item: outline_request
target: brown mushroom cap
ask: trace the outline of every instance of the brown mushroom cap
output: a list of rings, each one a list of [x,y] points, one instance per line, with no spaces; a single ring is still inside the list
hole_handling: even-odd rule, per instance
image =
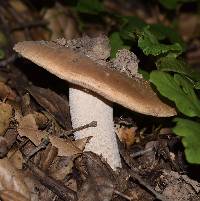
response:
[[[141,113],[154,116],[162,117],[166,117],[175,115],[176,113],[175,109],[169,106],[161,101],[156,94],[152,89],[149,82],[142,79],[136,78],[130,78],[119,72],[112,70],[105,66],[99,65],[87,57],[76,52],[66,47],[63,47],[53,42],[37,41],[23,41],[25,42],[20,42],[14,46],[14,50],[19,53],[24,57],[30,60],[55,75],[62,79],[90,90],[113,102],[115,102],[131,110]]]

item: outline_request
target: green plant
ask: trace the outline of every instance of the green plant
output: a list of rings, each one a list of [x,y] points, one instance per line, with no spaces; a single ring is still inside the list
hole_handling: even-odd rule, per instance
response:
[[[178,113],[178,117],[174,118],[173,120],[176,124],[172,131],[182,138],[183,145],[185,146],[185,152],[188,162],[200,164],[200,100],[199,96],[200,82],[200,73],[195,71],[186,63],[182,57],[182,55],[186,49],[186,46],[179,34],[175,31],[173,27],[167,27],[162,24],[153,24],[151,25],[147,24],[140,19],[134,16],[125,16],[112,13],[106,10],[100,0],[95,0],[92,4],[90,0],[79,0],[76,9],[78,12],[87,14],[97,16],[102,18],[107,15],[117,21],[119,26],[110,35],[110,41],[112,50],[111,57],[114,57],[117,51],[122,48],[126,48],[130,49],[134,47],[138,48],[143,52],[144,56],[150,58],[154,65],[154,69],[147,71],[140,69],[139,70],[157,89],[160,94],[168,99],[176,106]],[[193,2],[198,3],[198,0],[158,0],[158,3],[171,12],[184,4]]]
[[[177,37],[170,36],[168,31],[163,33],[159,35],[156,34],[155,29],[149,25],[145,27],[132,33],[132,38],[138,42],[138,46],[143,52],[147,56],[153,57],[154,59],[157,70],[152,70],[150,73],[150,80],[156,87],[159,93],[170,100],[175,104],[181,118],[178,117],[173,120],[177,125],[173,128],[174,133],[181,137],[182,137],[182,141],[185,148],[186,159],[191,163],[195,163],[200,164],[200,156],[199,158],[200,150],[200,122],[199,124],[200,116],[200,100],[198,94],[200,79],[200,73],[193,70],[181,57],[181,54],[185,51],[185,46],[181,39]],[[164,43],[162,39],[167,39],[168,43]],[[174,31],[172,31],[173,36]]]

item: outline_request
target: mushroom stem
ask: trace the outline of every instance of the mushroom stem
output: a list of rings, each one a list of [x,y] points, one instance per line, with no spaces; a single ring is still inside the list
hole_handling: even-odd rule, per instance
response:
[[[72,127],[78,127],[92,121],[97,121],[97,127],[92,127],[79,131],[75,133],[75,139],[79,139],[90,136],[93,136],[89,143],[85,146],[85,151],[91,151],[97,154],[102,155],[104,159],[106,159],[108,163],[115,171],[117,167],[121,167],[121,162],[117,142],[116,136],[114,131],[113,112],[112,104],[102,98],[97,97],[97,95],[92,94],[92,92],[88,93],[81,88],[77,88],[76,86],[71,86],[69,89],[69,98],[70,110],[72,122]]]

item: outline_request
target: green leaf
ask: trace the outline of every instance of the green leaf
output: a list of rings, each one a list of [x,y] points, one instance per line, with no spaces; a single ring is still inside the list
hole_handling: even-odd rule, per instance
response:
[[[112,58],[115,57],[116,54],[119,49],[124,49],[122,48],[130,49],[130,46],[125,45],[123,41],[120,37],[119,32],[113,32],[109,38],[110,39],[111,51],[111,56]]]
[[[89,14],[94,14],[96,15],[100,13],[105,11],[103,3],[102,3],[98,0],[79,0],[77,4],[76,9],[79,12]]]
[[[165,8],[170,9],[176,9],[177,5],[179,4],[183,4],[184,3],[198,1],[196,0],[159,0],[159,1]]]
[[[200,81],[198,81],[194,84],[194,88],[199,90],[200,88]]]
[[[139,75],[140,74],[142,74],[142,76],[145,80],[149,80],[150,76],[149,72],[146,71],[140,68],[138,70]]]
[[[178,0],[159,0],[160,4],[161,4],[166,8],[171,9],[175,9],[178,3]]]
[[[183,74],[189,74],[189,72],[187,64],[182,60],[178,60],[177,58],[173,57],[162,57],[156,61],[156,65],[158,69],[164,71],[168,71],[177,72]]]
[[[133,40],[132,34],[137,30],[138,30],[142,31],[145,26],[147,26],[147,24],[145,22],[138,18],[134,16],[121,16],[122,25],[120,29],[120,34],[121,38],[122,38],[126,40]]]
[[[158,55],[167,53],[172,52],[176,53],[177,55],[181,54],[182,50],[182,48],[180,44],[179,43],[169,44],[164,44],[160,43],[154,35],[147,29],[149,29],[149,25],[147,28],[146,26],[142,34],[139,36],[138,45],[143,51],[145,55],[150,55],[150,54],[154,56],[158,56]]]
[[[171,28],[158,23],[159,24],[154,24],[150,25],[150,29],[149,29],[155,36],[158,40],[162,40],[167,39],[172,43],[179,43],[182,47],[184,50],[186,47],[186,46],[180,35],[175,30]]]
[[[194,91],[193,86],[187,79],[182,76],[178,74],[176,74],[173,76],[165,72],[159,71],[152,71],[150,75],[150,80],[156,87],[161,94],[166,97],[172,101],[174,101],[179,111],[186,115],[190,117],[194,117],[196,116],[200,117],[200,102],[196,95]]]
[[[200,73],[192,69],[187,63],[180,59],[178,59],[174,57],[162,57],[156,61],[156,65],[159,70],[165,71],[169,71],[179,73],[187,76],[191,78],[196,81],[200,81]]]
[[[178,135],[182,137],[182,141],[185,148],[185,152],[186,158],[188,162],[193,163],[200,164],[200,123],[195,122],[190,120],[178,118],[175,118],[176,125],[173,129],[173,132]]]

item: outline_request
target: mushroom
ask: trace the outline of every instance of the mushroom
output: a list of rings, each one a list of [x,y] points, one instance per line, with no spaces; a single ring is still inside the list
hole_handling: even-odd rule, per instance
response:
[[[176,113],[175,109],[162,102],[152,89],[149,82],[139,78],[131,78],[119,72],[102,65],[96,63],[87,57],[69,48],[60,45],[54,42],[36,41],[23,41],[25,42],[20,42],[14,46],[14,50],[23,56],[60,78],[69,82],[70,83],[69,96],[70,111],[72,120],[73,127],[77,127],[85,124],[91,121],[97,121],[97,127],[88,128],[75,133],[75,138],[78,139],[89,136],[94,136],[86,146],[85,150],[94,152],[100,155],[107,160],[108,163],[115,171],[117,167],[121,167],[121,162],[114,129],[113,116],[113,110],[112,103],[114,102],[134,111],[144,114],[159,117],[167,117],[175,115]]]

